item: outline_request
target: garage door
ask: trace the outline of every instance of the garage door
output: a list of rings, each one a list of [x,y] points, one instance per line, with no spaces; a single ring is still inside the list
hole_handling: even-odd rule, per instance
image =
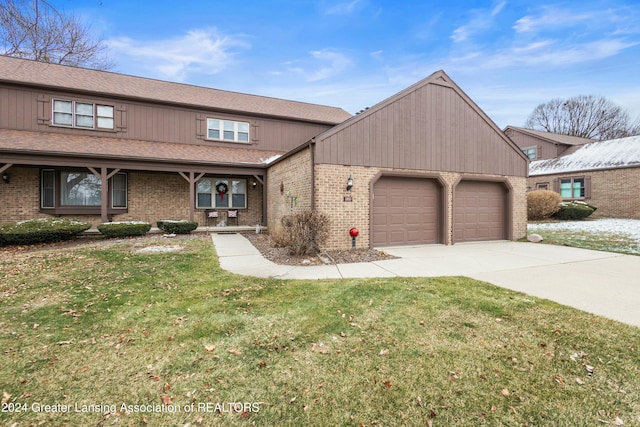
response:
[[[506,191],[503,183],[474,181],[461,181],[455,189],[454,208],[454,242],[501,240],[506,238]]]
[[[372,232],[371,237],[372,245],[376,247],[383,246],[439,243],[439,215],[440,187],[434,180],[426,179],[391,177],[382,177],[374,185],[374,192],[372,210]]]

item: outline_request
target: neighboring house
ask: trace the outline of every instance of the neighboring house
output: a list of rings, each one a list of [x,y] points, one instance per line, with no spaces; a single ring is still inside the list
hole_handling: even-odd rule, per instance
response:
[[[350,227],[359,228],[358,247],[435,243],[449,244],[466,241],[520,238],[526,234],[526,157],[442,70],[355,117],[338,108],[217,90],[99,71],[0,57],[0,174],[7,177],[0,185],[0,223],[54,215],[80,218],[94,223],[129,220],[192,219],[203,225],[268,225],[271,230],[278,229],[281,216],[300,210],[313,209],[328,214],[332,223],[327,248],[351,248]],[[347,178],[352,177],[353,187],[347,191]]]
[[[563,154],[572,147],[594,142],[594,140],[585,138],[570,136],[548,132],[516,127],[512,126],[507,126],[504,130],[505,134],[516,144],[531,161],[551,159],[555,158]]]
[[[530,162],[528,186],[531,189],[549,189],[560,193],[564,200],[581,200],[598,207],[593,216],[600,217],[625,218],[640,219],[640,136],[624,138],[590,143],[572,148],[563,155],[553,159]]]

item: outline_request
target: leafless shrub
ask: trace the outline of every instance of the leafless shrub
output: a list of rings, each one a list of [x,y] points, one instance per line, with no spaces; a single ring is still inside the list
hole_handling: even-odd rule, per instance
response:
[[[536,190],[527,193],[527,212],[528,220],[541,220],[549,217],[559,210],[562,199],[558,193],[548,190]]]
[[[281,221],[283,228],[283,232],[287,240],[287,246],[291,255],[296,255],[315,254],[320,250],[320,246],[325,242],[329,235],[328,231],[330,222],[329,218],[325,214],[314,211],[302,211],[283,217]]]

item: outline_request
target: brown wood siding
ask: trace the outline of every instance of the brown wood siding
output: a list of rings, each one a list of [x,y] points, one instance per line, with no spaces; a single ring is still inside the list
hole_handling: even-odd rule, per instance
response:
[[[61,92],[42,92],[0,85],[0,128],[93,136],[104,136],[130,139],[191,144],[205,144],[214,146],[244,148],[286,152],[308,141],[315,136],[331,127],[330,125],[235,115],[217,112],[135,102],[124,102],[120,99],[112,99],[101,97],[91,97]],[[115,131],[88,130],[51,126],[51,98],[74,100],[115,105]],[[210,141],[205,139],[207,117],[251,122],[251,144]]]
[[[343,164],[397,168],[523,176],[527,175],[527,162],[495,127],[491,126],[461,95],[451,88],[435,84],[427,84],[381,107],[357,117],[336,132],[328,132],[326,136],[320,134],[317,145],[317,163]]]
[[[551,159],[557,157],[558,153],[557,152],[556,144],[541,139],[534,136],[525,134],[511,129],[507,129],[506,133],[515,144],[521,149],[529,147],[537,146],[538,150],[537,159],[531,159],[534,160],[538,160]]]
[[[38,115],[37,110],[38,106],[37,93],[25,90],[4,87],[0,87],[0,127],[4,128],[33,130],[37,130]]]

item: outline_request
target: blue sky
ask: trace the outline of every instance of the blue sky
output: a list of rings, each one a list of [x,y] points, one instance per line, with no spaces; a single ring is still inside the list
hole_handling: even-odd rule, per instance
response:
[[[53,0],[58,9],[77,14],[90,25],[92,32],[104,39],[116,64],[116,72],[216,88],[341,107],[352,113],[379,102],[442,68],[502,129],[507,125],[521,126],[536,106],[553,98],[580,95],[602,95],[628,110],[634,118],[640,116],[640,3],[636,0],[532,1],[419,1],[385,0],[211,1]]]

